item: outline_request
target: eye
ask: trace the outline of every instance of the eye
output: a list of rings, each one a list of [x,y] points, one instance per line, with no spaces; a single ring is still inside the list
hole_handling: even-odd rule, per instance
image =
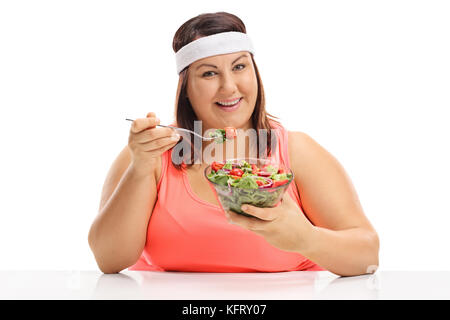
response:
[[[239,64],[235,66],[235,68],[241,66],[242,66],[242,68],[238,68],[238,70],[241,70],[245,68],[245,64]]]
[[[209,77],[209,74],[214,73],[216,72],[210,71],[207,72],[203,73],[202,77]]]
[[[217,72],[212,71],[208,71],[204,73],[203,72],[202,77],[209,77],[215,74]],[[239,64],[234,67],[237,68],[237,70],[241,70],[245,68],[247,66],[244,64]],[[241,68],[238,68],[239,67]]]

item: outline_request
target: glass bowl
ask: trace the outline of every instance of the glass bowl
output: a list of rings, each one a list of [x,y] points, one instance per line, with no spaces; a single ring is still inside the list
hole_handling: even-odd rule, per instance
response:
[[[241,158],[237,159],[227,159],[227,163],[231,161],[232,164],[241,164],[244,159],[247,163],[257,165],[255,166],[265,173],[266,170],[262,170],[265,165],[270,165],[279,169],[283,169],[285,173],[290,174],[290,177],[287,182],[281,185],[273,187],[268,187],[258,186],[258,188],[244,188],[234,187],[227,183],[225,178],[219,183],[210,180],[209,175],[213,172],[211,165],[205,168],[204,174],[209,183],[211,183],[214,187],[221,205],[225,211],[230,210],[246,216],[252,216],[240,210],[243,204],[249,204],[258,207],[275,207],[281,200],[285,192],[294,178],[293,172],[282,164],[277,163],[270,159],[254,158]],[[218,162],[224,164],[225,162]]]

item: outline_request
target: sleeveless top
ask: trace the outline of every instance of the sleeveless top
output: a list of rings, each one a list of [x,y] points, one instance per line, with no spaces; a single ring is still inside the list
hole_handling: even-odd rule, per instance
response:
[[[319,266],[298,253],[284,251],[269,244],[263,237],[236,225],[229,224],[222,207],[210,203],[198,197],[190,187],[184,163],[180,172],[172,164],[171,156],[172,148],[162,154],[162,167],[161,176],[157,186],[157,199],[148,225],[146,243],[140,258],[129,270],[204,272],[277,272],[306,270],[311,271],[325,270]],[[276,129],[277,143],[275,150],[270,153],[269,158],[273,157],[290,168],[288,149],[288,132],[282,125],[270,120],[272,128]],[[293,181],[286,191],[297,204],[302,208],[295,181]],[[219,203],[214,187],[209,183]]]

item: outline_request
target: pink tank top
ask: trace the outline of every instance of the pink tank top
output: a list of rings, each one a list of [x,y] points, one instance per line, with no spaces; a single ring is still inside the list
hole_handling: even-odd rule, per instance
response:
[[[148,226],[146,244],[139,259],[129,270],[203,272],[276,272],[305,270],[314,271],[325,270],[300,254],[281,250],[266,242],[263,237],[241,227],[228,223],[222,207],[207,202],[197,196],[191,189],[185,169],[178,171],[173,165],[171,159],[172,149],[163,153],[161,177],[157,185],[158,196]],[[270,155],[290,168],[287,144],[288,132],[284,127],[271,120],[272,129],[277,129],[277,147]],[[295,183],[292,182],[286,192],[302,207]]]

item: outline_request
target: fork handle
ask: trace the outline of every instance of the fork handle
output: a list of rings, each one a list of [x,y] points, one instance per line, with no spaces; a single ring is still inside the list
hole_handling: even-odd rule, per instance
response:
[[[191,131],[183,128],[173,127],[174,126],[160,125],[161,124],[155,126],[164,127],[171,128],[173,129],[185,131],[190,133],[194,133]]]
[[[200,135],[193,131],[187,129],[170,126],[162,125],[158,125],[156,126],[171,128],[175,130],[179,130],[187,132],[191,134],[195,135],[203,140],[207,140],[209,138],[206,138]]]
[[[187,132],[195,135],[199,137],[203,140],[212,140],[215,138],[210,138],[204,137],[190,130],[182,128],[174,127],[173,126],[161,125],[160,124],[155,126],[171,128],[175,130],[179,130]],[[135,121],[132,119],[127,119],[129,118],[125,119],[129,121]]]

